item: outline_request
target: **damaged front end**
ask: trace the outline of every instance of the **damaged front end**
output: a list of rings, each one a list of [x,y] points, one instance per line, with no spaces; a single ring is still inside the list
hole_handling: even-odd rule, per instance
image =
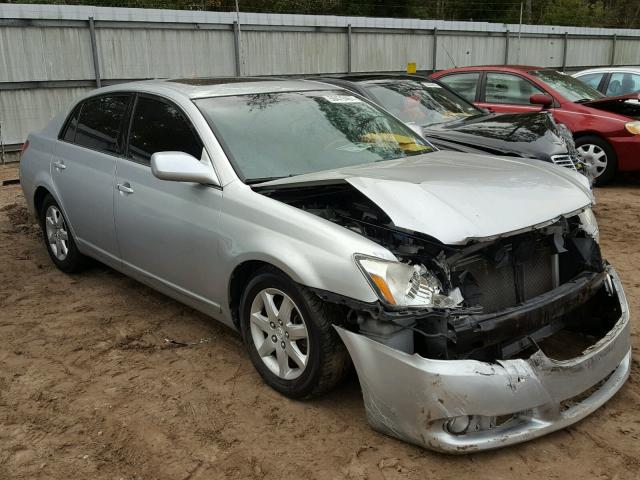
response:
[[[617,273],[600,256],[597,225],[589,207],[532,227],[490,238],[471,239],[464,245],[446,245],[427,235],[397,227],[385,213],[364,195],[346,183],[310,187],[265,189],[262,193],[331,221],[371,239],[390,250],[400,262],[390,262],[356,255],[355,260],[381,301],[368,304],[317,289],[318,296],[345,309],[345,321],[335,327],[349,351],[361,383],[368,420],[376,430],[434,450],[458,453],[496,448],[535,438],[579,421],[609,399],[628,378],[630,363],[629,309]]]

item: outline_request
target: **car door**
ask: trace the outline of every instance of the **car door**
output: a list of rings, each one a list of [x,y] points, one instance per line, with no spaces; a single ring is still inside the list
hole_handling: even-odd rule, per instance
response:
[[[541,106],[530,104],[530,98],[532,94],[544,94],[546,93],[525,78],[515,74],[502,72],[485,72],[485,77],[482,83],[481,91],[477,105],[488,110],[496,112],[513,112],[517,113],[524,112],[537,111],[541,110]]]
[[[117,158],[123,151],[123,129],[127,111],[133,98],[132,94],[121,94],[117,93],[89,98],[82,102],[75,108],[62,131],[52,159],[51,173],[61,206],[66,215],[81,251],[92,255],[109,264],[119,263],[119,256],[115,233],[113,205],[114,193],[114,180]]]
[[[117,163],[115,205],[116,234],[124,268],[133,276],[185,302],[212,314],[219,311],[220,298],[213,298],[212,288],[218,262],[219,216],[223,197],[221,188],[187,182],[162,181],[151,174],[150,159],[152,154],[161,151],[179,151],[187,153],[199,159],[203,158],[203,144],[188,118],[177,105],[163,98],[141,94],[135,99],[130,122],[126,153]],[[209,162],[205,154],[202,161]]]

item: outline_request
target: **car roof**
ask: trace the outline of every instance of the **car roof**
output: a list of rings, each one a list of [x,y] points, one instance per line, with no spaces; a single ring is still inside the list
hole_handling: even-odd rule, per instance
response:
[[[387,80],[402,79],[424,81],[435,81],[424,76],[401,73],[353,73],[351,74],[338,74],[324,75],[312,78],[310,79],[316,78],[329,80],[333,79],[338,80],[356,82],[363,82],[375,80]]]
[[[311,91],[316,90],[339,89],[339,87],[308,80],[287,79],[263,77],[216,77],[212,78],[192,78],[149,80],[122,83],[92,91],[89,96],[104,93],[126,91],[133,91],[158,94],[173,97],[185,97],[193,99],[221,96],[300,91]]]
[[[535,70],[544,70],[548,68],[538,66],[526,65],[482,65],[480,66],[475,66],[461,67],[444,70],[440,72],[437,72],[438,74],[444,72],[469,71],[482,71],[486,70],[505,71],[523,71],[525,72]]]
[[[640,66],[623,66],[619,67],[603,67],[591,68],[583,70],[572,74],[573,76],[577,76],[592,73],[609,72],[614,73],[621,72],[625,72],[640,73]]]

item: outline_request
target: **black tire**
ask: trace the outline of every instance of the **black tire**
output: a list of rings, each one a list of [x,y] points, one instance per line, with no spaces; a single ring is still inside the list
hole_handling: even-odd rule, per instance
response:
[[[39,213],[39,218],[45,244],[50,257],[54,264],[62,271],[66,273],[76,273],[82,271],[88,265],[88,258],[80,253],[77,247],[70,230],[68,228],[68,223],[57,203],[51,195],[47,194],[41,205]],[[47,232],[47,213],[51,207],[58,210],[62,220],[67,239],[65,242],[67,252],[64,258],[59,258],[50,243]]]
[[[307,398],[321,395],[332,389],[344,378],[351,364],[347,350],[332,325],[342,317],[340,309],[333,305],[327,304],[307,289],[297,284],[277,269],[267,267],[258,271],[245,288],[240,301],[240,323],[242,335],[252,363],[266,383],[277,391],[290,398]],[[258,352],[251,330],[251,308],[254,300],[264,289],[276,289],[286,294],[293,302],[299,311],[308,333],[308,357],[306,365],[299,376],[294,379],[281,378],[269,369]],[[275,348],[280,348],[280,344],[277,340]]]
[[[614,149],[612,147],[607,141],[595,135],[584,135],[576,138],[575,143],[578,150],[580,153],[581,148],[587,148],[590,144],[602,150],[606,155],[607,165],[594,180],[594,185],[601,186],[607,184],[617,175],[617,156]]]

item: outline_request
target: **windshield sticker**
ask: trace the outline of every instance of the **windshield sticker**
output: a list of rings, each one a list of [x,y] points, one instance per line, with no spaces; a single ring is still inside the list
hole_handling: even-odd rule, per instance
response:
[[[322,97],[332,103],[361,103],[361,100],[353,96],[345,95],[326,95]]]

